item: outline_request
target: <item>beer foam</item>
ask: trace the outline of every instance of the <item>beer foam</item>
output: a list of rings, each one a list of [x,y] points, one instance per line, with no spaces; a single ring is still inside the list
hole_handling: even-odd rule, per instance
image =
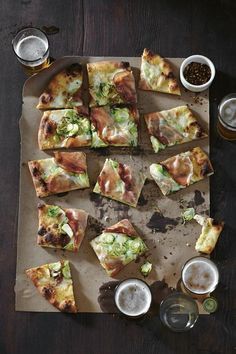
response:
[[[142,281],[138,279],[127,279],[120,284],[116,290],[115,295],[115,302],[119,310],[123,313],[129,316],[136,317],[146,313],[149,309],[151,304],[152,298],[151,292],[147,284]]]
[[[221,105],[220,110],[220,116],[222,117],[223,121],[232,126],[236,128],[236,98],[232,98],[227,100]]]
[[[42,59],[45,54],[47,50],[47,42],[40,38],[36,36],[31,35],[21,39],[17,44],[15,50],[17,55],[22,59],[28,61],[32,61]]]
[[[187,263],[184,267],[182,274],[182,279],[184,284],[187,289],[194,293],[199,294],[204,294],[209,293],[213,291],[217,285],[219,280],[219,275],[218,270],[216,266],[212,261],[207,258],[198,256],[194,258]]]

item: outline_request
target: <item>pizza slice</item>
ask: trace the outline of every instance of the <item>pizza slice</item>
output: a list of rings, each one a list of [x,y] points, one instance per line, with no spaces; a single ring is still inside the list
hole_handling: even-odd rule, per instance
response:
[[[137,146],[138,140],[138,124],[139,116],[138,111],[135,107],[126,105],[121,107],[114,106],[92,107],[91,112],[92,147],[96,148],[110,145],[117,146]]]
[[[149,90],[178,95],[180,95],[180,89],[177,81],[173,73],[173,71],[170,65],[167,61],[157,54],[155,54],[151,51],[145,48],[142,56],[140,77],[139,88],[143,90]]]
[[[44,92],[40,95],[39,100],[37,107],[39,109],[45,110],[54,109],[67,108],[71,108],[83,105],[82,98],[82,84],[83,78],[82,67],[79,63],[74,63],[53,76]]]
[[[64,260],[53,263],[47,264],[26,270],[26,274],[32,281],[35,286],[44,298],[60,311],[65,312],[74,313],[78,312],[74,297],[73,288],[73,284],[70,270],[69,261]]]
[[[144,116],[150,136],[151,143],[153,148],[156,153],[163,149],[167,148],[166,147],[184,143],[197,139],[207,137],[207,134],[205,133],[195,117],[189,108],[185,105],[168,110],[166,110],[159,112],[155,112],[144,115]]]
[[[102,61],[100,62],[92,63],[88,63],[87,66],[89,84],[90,100],[90,107],[98,106],[102,106],[111,104],[115,104],[128,103],[133,104],[137,103],[137,97],[135,85],[135,81],[129,62]]]
[[[38,204],[38,210],[39,224],[37,241],[38,245],[45,247],[56,248],[77,252],[84,238],[86,229],[87,223],[88,214],[84,211],[79,209],[68,208],[64,208],[54,205]]]
[[[130,166],[118,162],[111,159],[106,159],[104,166],[98,177],[97,182],[94,188],[93,192],[97,193],[120,202],[131,206],[136,207],[138,202],[139,197],[145,181],[145,176],[141,172],[133,170]]]
[[[148,249],[144,242],[133,227],[129,220],[124,219],[114,225],[103,230],[102,234],[93,239],[90,243],[100,262],[100,263],[110,277],[114,277],[122,269],[128,264],[146,252]]]
[[[88,109],[83,106],[72,109],[65,109],[53,110],[45,111],[42,116],[39,128],[38,134],[38,138],[39,148],[42,150],[57,148],[72,148],[86,146],[91,146],[91,136],[90,123]]]
[[[29,161],[28,163],[31,174],[36,192],[38,197],[45,197],[49,195],[54,194],[60,193],[77,189],[83,189],[89,187],[89,181],[87,172],[86,155],[81,152],[54,152],[55,157],[46,159]]]
[[[171,193],[179,190],[186,187],[207,177],[214,173],[211,163],[208,157],[204,151],[200,147],[196,147],[189,151],[181,153],[157,164],[152,164],[150,167],[150,173],[156,183],[159,187],[163,195],[167,195]]]
[[[213,250],[222,231],[224,226],[224,222],[218,223],[214,221],[214,219],[206,217],[196,214],[194,218],[202,227],[201,233],[196,243],[195,248],[196,251],[201,253],[210,254]]]

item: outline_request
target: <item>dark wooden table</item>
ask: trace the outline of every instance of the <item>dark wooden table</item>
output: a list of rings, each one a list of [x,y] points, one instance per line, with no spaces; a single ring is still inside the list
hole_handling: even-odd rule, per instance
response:
[[[236,206],[236,144],[222,140],[218,135],[216,129],[217,105],[221,97],[230,92],[236,92],[236,2],[232,0],[198,1],[185,0],[179,1],[149,1],[69,0],[65,1],[39,0],[4,1],[0,0],[0,44],[1,48],[0,61],[0,191],[0,272],[1,276],[0,289],[0,354],[50,353],[111,354],[167,353],[232,354],[236,348],[235,334],[236,302],[235,286]],[[211,102],[210,110],[211,130],[211,157],[216,173],[211,179],[211,213],[213,217],[222,218],[227,224],[213,256],[219,266],[221,274],[221,282],[216,293],[220,309],[212,316],[202,316],[193,330],[185,334],[176,334],[168,331],[161,326],[158,319],[147,322],[135,322],[107,315],[80,314],[72,317],[64,314],[29,313],[18,313],[14,311],[14,289],[15,275],[20,143],[18,123],[21,112],[21,92],[23,83],[26,78],[11,49],[11,40],[15,32],[26,24],[40,27],[53,25],[59,28],[59,32],[50,36],[51,55],[57,58],[64,55],[139,56],[145,46],[166,56],[183,57],[196,53],[210,57],[216,65],[217,75],[210,92]]]

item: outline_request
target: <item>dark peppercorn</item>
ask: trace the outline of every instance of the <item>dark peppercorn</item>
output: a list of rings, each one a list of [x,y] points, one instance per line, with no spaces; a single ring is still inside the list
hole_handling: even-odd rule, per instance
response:
[[[211,76],[211,70],[209,66],[205,64],[194,62],[192,62],[186,66],[183,73],[184,74],[184,78],[191,84],[196,85],[202,85],[209,81],[209,80]]]

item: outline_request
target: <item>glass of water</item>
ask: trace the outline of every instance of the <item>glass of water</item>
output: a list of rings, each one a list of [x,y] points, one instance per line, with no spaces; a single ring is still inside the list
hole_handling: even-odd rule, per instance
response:
[[[16,56],[19,61],[23,66],[27,74],[31,75],[38,72],[43,69],[50,65],[49,54],[49,42],[47,37],[45,33],[37,28],[30,27],[20,30],[13,39],[12,42],[13,49]]]
[[[163,324],[173,331],[178,332],[182,332],[190,330],[195,324],[198,318],[199,314],[197,303],[189,296],[183,293],[175,292],[162,301],[160,305],[160,318]]]

